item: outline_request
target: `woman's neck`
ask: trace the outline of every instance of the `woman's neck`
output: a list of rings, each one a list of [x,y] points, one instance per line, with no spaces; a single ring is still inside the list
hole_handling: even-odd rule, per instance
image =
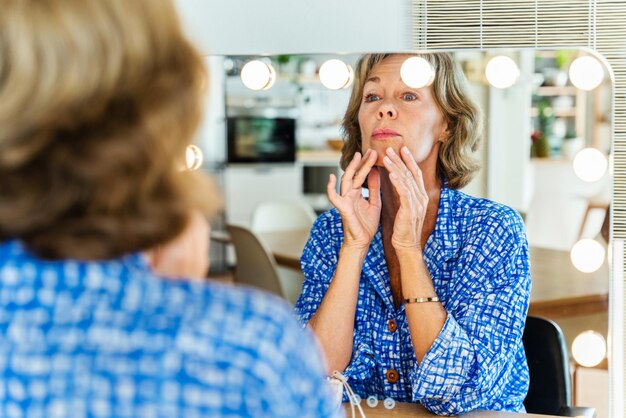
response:
[[[384,168],[380,168],[382,202],[381,219],[382,238],[384,253],[388,269],[390,286],[395,307],[398,308],[402,302],[402,290],[400,274],[400,265],[391,240],[393,234],[394,222],[400,203],[399,197],[396,192],[389,178],[389,173]],[[431,179],[424,175],[425,189],[429,197],[428,205],[425,217],[423,221],[422,232],[420,239],[421,248],[424,248],[427,240],[436,225],[441,187],[441,181],[433,174]]]
[[[400,204],[399,196],[396,192],[394,187],[389,178],[389,174],[386,169],[379,167],[381,182],[381,194],[382,201],[381,222],[384,226],[385,222],[392,226]],[[424,187],[428,196],[428,206],[425,220],[433,217],[436,219],[437,215],[441,190],[441,180],[435,175],[430,176],[424,176]]]

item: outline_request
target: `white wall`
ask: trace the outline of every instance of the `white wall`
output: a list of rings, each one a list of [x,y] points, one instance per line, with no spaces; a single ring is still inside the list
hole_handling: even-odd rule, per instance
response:
[[[373,0],[262,0],[230,0],[226,1],[176,0],[176,6],[190,37],[195,40],[205,54],[236,55],[271,53],[329,53],[406,50],[410,48],[410,0],[399,0],[388,2]]]
[[[489,105],[487,109],[488,118],[488,181],[487,185],[488,197],[493,200],[506,204],[521,212],[528,212],[533,193],[533,186],[534,182],[530,165],[530,112],[532,92],[532,80],[534,51],[526,50],[518,53],[515,58],[519,65],[522,74],[515,85],[506,89],[490,88],[489,99]]]

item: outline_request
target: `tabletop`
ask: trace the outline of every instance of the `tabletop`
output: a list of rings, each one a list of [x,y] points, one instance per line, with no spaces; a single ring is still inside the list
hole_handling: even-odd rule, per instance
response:
[[[530,254],[532,286],[529,314],[552,317],[575,315],[585,313],[602,312],[608,310],[609,275],[606,260],[600,269],[592,273],[582,273],[572,265],[568,251],[559,250],[536,247],[530,247]],[[309,230],[283,231],[266,232],[258,234],[271,250],[278,264],[299,270],[300,266],[299,258],[309,235]]]
[[[422,405],[411,403],[396,403],[393,409],[386,409],[383,405],[381,400],[375,408],[368,407],[363,401],[361,405],[367,418],[377,418],[381,417],[390,418],[428,418],[437,417],[437,415],[431,413],[425,409]],[[479,410],[460,415],[464,418],[548,418],[553,417],[550,415],[526,414],[521,414],[512,412],[494,411],[477,411]],[[343,406],[346,412],[346,417],[351,418],[350,406],[349,403],[344,403]],[[361,416],[355,408],[355,418]]]

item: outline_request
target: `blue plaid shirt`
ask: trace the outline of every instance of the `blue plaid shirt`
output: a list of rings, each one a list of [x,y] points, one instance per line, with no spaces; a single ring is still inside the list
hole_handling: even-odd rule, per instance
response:
[[[354,391],[362,397],[374,395],[379,398],[390,397],[403,402],[418,402],[434,413],[445,415],[457,414],[476,409],[524,411],[523,402],[528,389],[529,377],[522,339],[531,288],[528,245],[523,224],[519,215],[512,208],[484,199],[475,198],[449,188],[443,183],[436,226],[425,246],[423,256],[438,295],[448,314],[443,328],[421,363],[417,362],[412,345],[404,306],[394,307],[384,255],[380,227],[372,242],[362,268],[356,312],[352,358],[344,373]],[[305,280],[296,309],[303,321],[307,323],[319,306],[333,277],[343,239],[342,221],[335,208],[324,213],[316,220],[301,259]],[[400,375],[396,383],[390,383],[385,372],[393,369]],[[390,321],[395,321],[397,329],[389,325]]]
[[[268,417],[325,417],[341,415],[331,403],[318,349],[308,332],[303,332],[292,310],[277,298],[259,292],[216,283],[164,280],[153,276],[140,255],[131,255],[115,260],[98,262],[42,261],[30,255],[18,241],[0,243],[0,416],[13,417]]]

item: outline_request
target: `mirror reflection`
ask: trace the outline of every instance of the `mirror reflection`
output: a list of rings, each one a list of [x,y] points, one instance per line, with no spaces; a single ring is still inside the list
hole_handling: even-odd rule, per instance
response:
[[[485,113],[483,140],[477,154],[482,168],[476,177],[462,191],[509,205],[522,215],[530,244],[532,289],[529,313],[553,319],[563,330],[570,353],[577,338],[576,351],[587,353],[586,359],[571,358],[575,377],[573,391],[575,404],[597,407],[598,417],[607,416],[608,398],[607,362],[604,353],[596,355],[592,344],[585,348],[585,335],[607,337],[608,280],[607,249],[611,181],[610,154],[611,87],[606,73],[597,87],[587,90],[572,85],[571,64],[584,52],[573,50],[544,51],[512,50],[487,52],[464,51],[453,54],[468,78],[471,95]],[[225,212],[213,229],[219,231],[229,225],[241,225],[257,231],[279,263],[277,292],[295,304],[302,281],[298,260],[304,242],[274,233],[281,230],[307,230],[314,217],[331,207],[325,193],[329,174],[342,175],[339,163],[342,135],[340,126],[350,95],[350,81],[335,82],[339,88],[329,89],[319,79],[320,67],[330,59],[339,59],[353,69],[359,55],[282,55],[269,57],[243,56],[209,57],[212,97],[197,143],[205,152],[205,168],[213,173],[222,187],[226,204]],[[263,88],[255,90],[246,87],[240,76],[245,63],[258,58],[275,71],[275,80],[257,83]],[[229,253],[225,247],[215,243],[212,247],[212,266],[217,276],[244,257]],[[488,81],[485,69],[498,56],[505,56],[518,67],[493,71],[505,81]],[[303,215],[294,215],[285,208],[287,202],[296,202]],[[587,361],[589,357],[601,360],[592,364]]]

